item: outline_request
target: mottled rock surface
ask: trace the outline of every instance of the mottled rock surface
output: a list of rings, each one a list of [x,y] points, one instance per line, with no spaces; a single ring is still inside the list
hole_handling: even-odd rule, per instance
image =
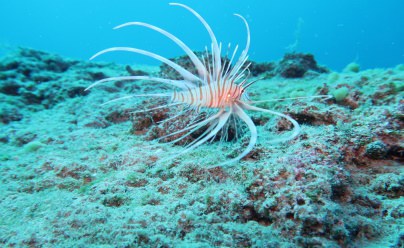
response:
[[[0,213],[0,245],[6,247],[83,247],[104,245],[108,247],[201,247],[401,247],[403,242],[403,196],[404,188],[403,159],[403,119],[404,65],[395,68],[325,73],[309,55],[288,55],[279,63],[252,63],[252,76],[267,77],[249,88],[250,99],[259,100],[331,94],[333,99],[304,99],[261,103],[257,106],[290,115],[302,125],[301,134],[294,140],[284,143],[271,144],[270,140],[290,134],[290,123],[283,119],[257,112],[249,114],[259,130],[259,144],[240,162],[228,167],[210,168],[216,164],[236,156],[245,149],[249,136],[247,129],[239,139],[226,142],[218,139],[174,160],[167,159],[179,152],[197,136],[190,136],[182,142],[172,145],[151,141],[185,127],[195,116],[190,113],[164,122],[183,109],[175,107],[164,108],[149,112],[133,112],[166,104],[165,99],[147,98],[134,98],[103,105],[108,100],[132,94],[168,92],[167,86],[148,81],[118,81],[105,83],[88,91],[82,91],[97,80],[113,76],[144,75],[155,76],[172,73],[164,68],[87,62],[64,58],[44,52],[21,48],[0,60]],[[279,68],[292,68],[290,61],[307,71],[283,75]]]

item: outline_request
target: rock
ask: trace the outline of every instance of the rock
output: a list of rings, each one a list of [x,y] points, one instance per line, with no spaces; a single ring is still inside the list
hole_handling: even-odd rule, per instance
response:
[[[313,55],[309,54],[297,53],[287,53],[283,58],[278,65],[277,70],[278,74],[285,78],[300,78],[304,77],[305,73],[309,71],[309,70],[314,71],[320,73],[325,73],[329,70],[323,67],[319,67],[316,62]]]
[[[386,157],[388,150],[387,146],[382,142],[380,141],[376,141],[367,145],[366,148],[365,155],[368,157],[375,159],[382,159]]]

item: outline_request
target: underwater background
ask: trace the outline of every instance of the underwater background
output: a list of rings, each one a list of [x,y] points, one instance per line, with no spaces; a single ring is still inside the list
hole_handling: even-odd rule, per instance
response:
[[[378,1],[356,0],[327,1],[317,0],[310,1],[288,0],[284,1],[278,0],[272,1],[256,0],[252,1],[234,0],[210,1],[181,1],[185,4],[190,4],[201,13],[208,21],[224,45],[230,42],[234,44],[244,44],[245,34],[243,25],[232,13],[238,13],[246,17],[251,27],[252,42],[250,56],[255,61],[259,62],[280,59],[286,51],[309,51],[314,54],[319,62],[335,70],[341,70],[348,62],[359,62],[363,68],[390,67],[402,62],[404,58],[404,16],[402,12],[404,2],[400,0]],[[141,21],[153,24],[170,31],[194,49],[202,50],[209,42],[208,37],[202,25],[190,14],[169,6],[167,1],[156,0],[144,1],[127,0],[111,1],[104,0],[70,1],[57,1],[45,0],[31,1],[18,0],[14,1],[3,1],[0,6],[0,44],[14,46],[18,45],[32,47],[75,58],[87,59],[97,51],[109,45],[128,44],[172,57],[181,55],[181,50],[172,42],[149,30],[142,28],[126,30],[111,30],[115,26],[128,21]],[[146,59],[142,56],[125,57],[125,62],[156,64],[154,60]],[[122,62],[121,56],[118,60]]]
[[[240,45],[237,57],[246,43],[245,25],[234,13],[243,15],[251,27],[249,82],[258,80],[248,88],[248,96],[258,107],[278,112],[295,120],[302,127],[298,136],[285,142],[272,142],[277,139],[288,137],[294,131],[290,120],[262,112],[245,111],[257,128],[258,141],[252,150],[238,162],[223,166],[217,164],[235,158],[245,150],[252,132],[239,122],[217,134],[213,140],[174,159],[189,144],[203,136],[203,128],[172,144],[178,136],[166,136],[180,131],[198,119],[217,112],[216,108],[201,108],[201,113],[183,112],[181,106],[163,107],[168,101],[157,97],[136,97],[105,104],[109,100],[131,94],[157,94],[171,92],[172,88],[149,79],[132,81],[118,80],[102,83],[86,91],[91,84],[108,77],[125,76],[182,79],[171,67],[140,54],[120,53],[106,54],[90,61],[90,57],[102,49],[117,46],[129,46],[155,52],[196,73],[190,60],[174,42],[158,33],[143,27],[111,28],[129,21],[146,22],[169,31],[198,53],[211,43],[205,28],[189,11],[177,6],[168,6],[169,1],[44,0],[28,1],[0,1],[0,247],[317,247],[404,248],[404,27],[404,0],[374,1],[223,0],[181,1],[205,18],[225,48],[229,42]]]

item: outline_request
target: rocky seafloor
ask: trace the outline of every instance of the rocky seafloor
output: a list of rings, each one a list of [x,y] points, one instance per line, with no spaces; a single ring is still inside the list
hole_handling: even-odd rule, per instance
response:
[[[152,67],[89,62],[70,59],[32,49],[20,48],[0,59],[0,246],[5,247],[404,247],[404,176],[403,172],[404,64],[394,68],[361,70],[358,64],[349,64],[343,72],[334,72],[318,65],[311,54],[287,54],[280,62],[252,63],[251,75],[262,79],[249,88],[250,99],[259,100],[331,94],[333,99],[305,99],[262,103],[258,106],[281,112],[294,118],[302,127],[301,134],[294,140],[283,143],[270,144],[271,139],[288,134],[291,125],[283,119],[257,112],[249,113],[258,129],[259,141],[254,150],[238,163],[231,166],[211,168],[216,163],[235,157],[245,148],[250,134],[246,131],[238,141],[220,142],[216,140],[171,161],[159,162],[167,156],[182,150],[184,144],[168,145],[155,143],[154,139],[180,129],[190,122],[189,115],[158,124],[178,112],[177,108],[161,109],[146,113],[130,114],[135,110],[159,106],[164,103],[156,98],[137,98],[100,106],[104,102],[129,93],[150,93],[167,92],[167,86],[145,81],[132,82],[116,81],[85,91],[89,85],[105,77],[127,75],[150,75],[176,77],[166,66]],[[185,66],[190,63],[184,56],[175,61]]]

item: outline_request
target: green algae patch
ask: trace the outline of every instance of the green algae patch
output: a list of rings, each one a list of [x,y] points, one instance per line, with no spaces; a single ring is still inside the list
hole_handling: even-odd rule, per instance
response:
[[[29,152],[34,152],[38,150],[42,147],[44,146],[44,144],[38,141],[33,141],[29,143],[24,146],[24,151]]]
[[[354,62],[353,62],[349,64],[344,68],[343,72],[344,71],[345,72],[358,73],[360,70],[360,65]]]
[[[332,84],[339,80],[340,77],[338,73],[337,72],[334,72],[330,73],[327,79],[328,83],[331,84]]]
[[[333,91],[332,94],[336,100],[338,102],[342,101],[344,99],[348,96],[349,92],[349,89],[346,87],[343,87],[339,88]]]

